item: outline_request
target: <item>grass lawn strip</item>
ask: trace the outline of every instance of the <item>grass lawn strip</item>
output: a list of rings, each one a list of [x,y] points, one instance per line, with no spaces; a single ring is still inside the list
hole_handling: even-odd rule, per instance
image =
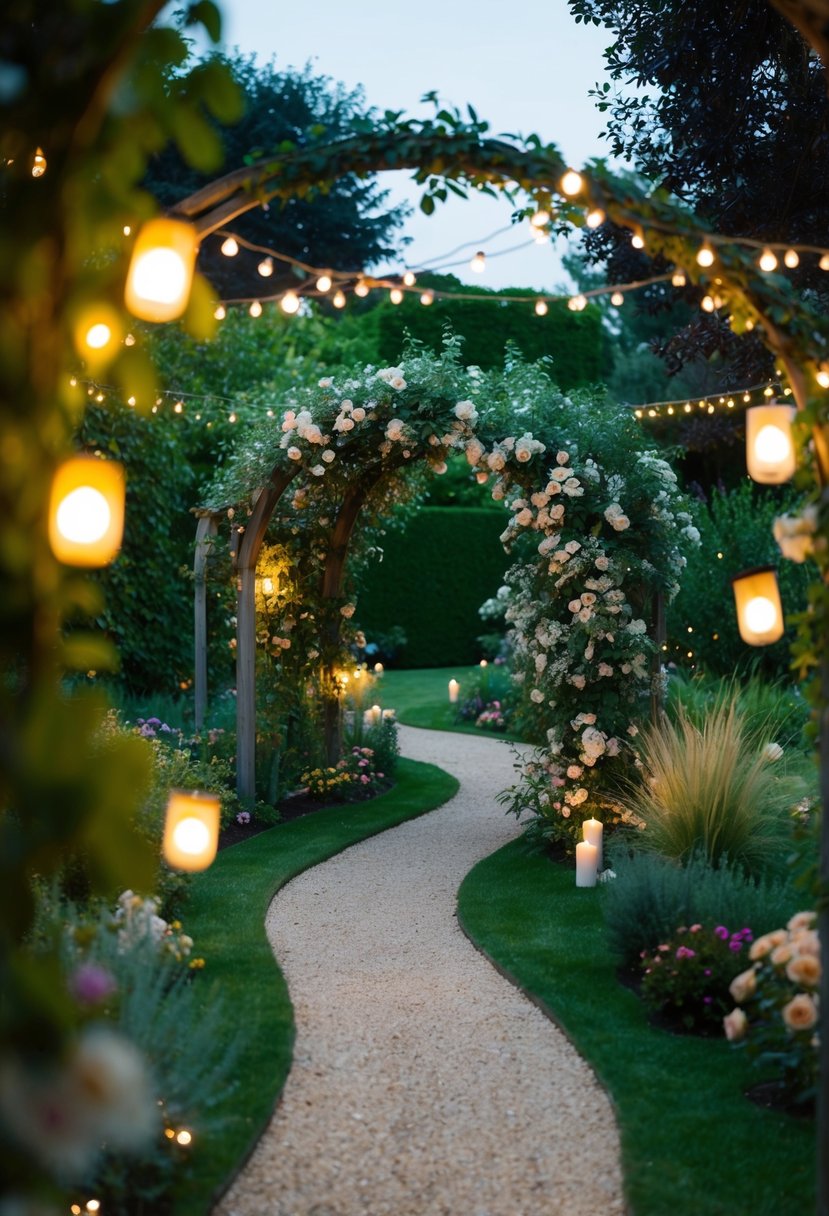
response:
[[[468,667],[388,670],[376,683],[372,694],[384,708],[394,708],[399,721],[405,725],[437,730],[472,734],[478,737],[490,735],[503,739],[518,738],[509,731],[502,734],[477,728],[472,721],[458,721],[455,715],[456,707],[448,701],[448,683],[451,678],[456,678],[460,684],[459,700],[463,701],[466,691],[482,679],[480,666]],[[498,699],[496,676],[493,676],[493,698]]]
[[[743,1056],[722,1040],[676,1035],[650,1027],[638,997],[620,985],[606,943],[600,907],[601,890],[576,890],[572,866],[554,863],[520,838],[475,865],[459,890],[459,920],[463,930],[496,967],[533,999],[564,1031],[593,1068],[614,1102],[620,1127],[626,1199],[634,1216],[802,1216],[814,1208],[814,1124],[757,1107],[742,1095],[757,1078]],[[579,1128],[558,1126],[553,1108],[548,1126],[537,1134],[579,1136]]]
[[[219,995],[227,1015],[226,1034],[229,1047],[240,1033],[242,1040],[232,1086],[219,1098],[218,1111],[223,1120],[219,1134],[206,1140],[195,1135],[190,1176],[183,1181],[175,1201],[176,1216],[203,1216],[231,1181],[254,1147],[272,1113],[290,1068],[295,1031],[287,985],[268,944],[264,925],[267,908],[277,891],[297,874],[324,861],[353,844],[443,805],[458,791],[458,781],[433,765],[400,759],[395,788],[371,802],[335,806],[269,830],[221,852],[212,867],[194,880],[182,920],[208,964],[195,982],[203,987],[206,1005]]]

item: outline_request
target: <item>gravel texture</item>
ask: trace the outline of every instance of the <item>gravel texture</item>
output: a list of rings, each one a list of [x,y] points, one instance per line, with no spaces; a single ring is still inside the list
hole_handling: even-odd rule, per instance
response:
[[[460,793],[443,808],[367,841],[294,879],[273,901],[267,916],[268,936],[288,980],[298,1028],[294,1062],[279,1107],[251,1159],[215,1211],[216,1216],[590,1216],[623,1211],[617,1129],[609,1101],[588,1067],[558,1028],[492,968],[459,931],[455,918],[456,890],[473,864],[511,839],[519,829],[493,798],[513,777],[510,749],[496,739],[401,728],[403,754],[439,765],[461,779]]]

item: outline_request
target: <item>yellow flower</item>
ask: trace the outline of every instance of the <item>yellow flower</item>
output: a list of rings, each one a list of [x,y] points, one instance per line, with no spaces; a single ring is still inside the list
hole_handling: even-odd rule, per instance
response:
[[[776,966],[785,966],[792,957],[794,952],[791,945],[785,943],[775,947],[770,956],[772,963]]]
[[[749,957],[753,962],[761,959],[768,955],[774,947],[771,934],[767,934],[760,937],[752,943],[749,952]]]
[[[810,987],[816,987],[819,983],[821,972],[820,959],[810,955],[796,955],[788,964],[786,968],[786,975],[794,983]]]

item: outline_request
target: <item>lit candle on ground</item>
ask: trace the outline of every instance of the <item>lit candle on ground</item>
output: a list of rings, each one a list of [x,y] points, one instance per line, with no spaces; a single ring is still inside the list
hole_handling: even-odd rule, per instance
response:
[[[597,871],[603,870],[603,845],[602,841],[603,833],[603,823],[597,820],[593,818],[584,821],[583,826],[583,836],[584,840],[595,847],[597,852]]]
[[[597,862],[598,854],[595,846],[586,841],[581,841],[576,846],[576,887],[592,887],[596,885],[597,879]]]
[[[369,709],[368,713],[369,713],[372,725],[376,725],[382,720],[382,711],[380,706],[375,704]]]
[[[452,704],[457,703],[460,686],[457,680],[453,678],[448,683],[449,700]]]
[[[384,666],[382,662],[377,662],[374,667],[374,671],[376,676],[382,676],[384,672]]]

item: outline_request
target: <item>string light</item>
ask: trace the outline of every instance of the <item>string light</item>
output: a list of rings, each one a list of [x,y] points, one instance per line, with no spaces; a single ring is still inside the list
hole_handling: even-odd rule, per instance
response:
[[[560,188],[563,194],[569,197],[573,197],[579,194],[585,185],[581,174],[570,168],[563,176],[560,183]]]
[[[402,281],[404,285],[408,287],[413,287],[416,283],[416,276],[413,271],[408,270],[404,273]]]
[[[817,383],[823,388],[829,388],[829,366],[823,363],[816,374]]]
[[[601,226],[606,221],[606,215],[604,211],[599,208],[595,208],[588,212],[586,219],[586,224],[588,228],[595,229]]]
[[[136,340],[134,335],[132,333],[128,333],[125,335],[124,342],[125,346],[130,347],[134,346]]]
[[[583,311],[586,307],[588,301],[584,294],[580,293],[568,299],[568,309],[575,312]]]
[[[790,248],[785,251],[783,261],[787,268],[794,269],[799,265],[800,259],[796,249]]]
[[[43,153],[42,148],[38,147],[34,155],[31,170],[31,176],[34,178],[40,178],[45,174],[47,167],[47,161]]]
[[[403,302],[404,295],[403,291],[398,287],[394,287],[390,289],[389,296],[390,302],[394,305],[398,305]]]
[[[332,279],[329,273],[323,273],[316,279],[316,289],[320,292],[324,294],[328,292],[332,286]]]
[[[611,295],[610,303],[615,307],[620,307],[624,304],[625,300],[624,294],[622,292],[616,291]]]
[[[360,298],[364,298],[368,296],[370,289],[368,283],[362,278],[357,281],[357,282],[354,288],[354,295]]]
[[[535,302],[534,310],[536,315],[541,317],[547,315],[548,311],[548,303],[544,300],[540,299]]]
[[[709,295],[705,295],[701,301],[701,308],[708,313],[713,313],[715,310],[715,305],[713,297]]]
[[[346,305],[346,296],[342,290],[338,290],[335,294],[332,300],[333,306],[338,309],[343,309]]]
[[[479,274],[484,273],[486,266],[486,256],[484,252],[479,250],[474,255],[469,264],[469,268],[474,272]]]
[[[819,268],[823,271],[829,271],[829,254],[824,254],[819,261]]]
[[[758,260],[758,265],[761,270],[766,273],[773,272],[778,266],[778,260],[772,249],[765,247]]]
[[[715,253],[707,242],[702,245],[697,254],[696,261],[701,267],[706,268],[712,266],[715,260]]]
[[[673,273],[671,277],[671,284],[676,288],[681,288],[685,287],[687,282],[685,274],[682,269],[678,268]]]
[[[272,276],[274,271],[274,265],[272,257],[268,256],[258,264],[257,269],[260,276],[267,278]]]
[[[434,292],[428,288],[420,295],[420,303],[425,306],[431,306],[434,301]]]
[[[214,311],[214,318],[220,321],[225,319],[226,315],[226,310],[223,304],[219,304]]]
[[[131,226],[128,224],[124,225],[122,230],[125,237],[129,237],[132,231]]]
[[[550,212],[542,208],[536,211],[531,217],[530,222],[533,227],[542,228],[550,222]]]
[[[239,251],[239,245],[236,239],[232,236],[226,238],[223,242],[220,248],[221,253],[227,257],[234,257],[238,255]]]
[[[254,300],[250,305],[248,310],[251,317],[257,318],[262,315],[262,305],[260,301]]]
[[[641,250],[645,248],[645,241],[643,236],[636,232],[631,238],[631,245],[634,249]]]
[[[280,306],[283,312],[289,315],[296,314],[300,306],[300,301],[298,296],[294,291],[290,290],[284,293],[280,301]]]

